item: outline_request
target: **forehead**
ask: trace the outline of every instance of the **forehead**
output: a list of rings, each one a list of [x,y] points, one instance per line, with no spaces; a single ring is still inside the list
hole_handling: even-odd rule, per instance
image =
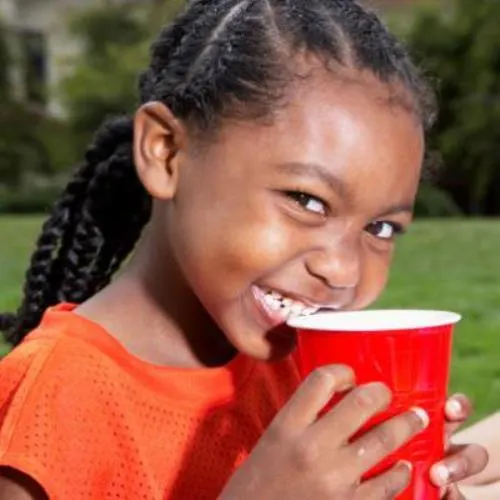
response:
[[[413,195],[418,183],[424,151],[424,138],[422,125],[408,104],[409,100],[402,89],[385,85],[369,75],[347,76],[341,79],[327,71],[318,71],[292,85],[285,105],[278,109],[271,124],[260,124],[256,122],[227,123],[223,126],[213,148],[231,159],[231,169],[245,168],[250,159],[253,175],[259,175],[261,168],[274,164],[293,162],[313,163],[325,166],[355,191],[366,190],[367,186],[376,185],[381,197],[397,189],[407,197]]]

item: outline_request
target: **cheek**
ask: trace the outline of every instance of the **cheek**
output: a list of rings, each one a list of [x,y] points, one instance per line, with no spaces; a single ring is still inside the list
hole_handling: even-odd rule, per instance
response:
[[[297,239],[292,229],[288,228],[276,211],[262,209],[258,211],[248,208],[220,206],[208,210],[187,213],[176,217],[176,226],[171,237],[173,242],[176,257],[186,279],[195,293],[205,302],[210,301],[230,300],[248,291],[250,285],[274,271],[289,260],[292,250],[292,242]]]
[[[384,290],[388,281],[390,268],[393,256],[393,250],[382,253],[375,254],[371,253],[365,256],[362,265],[362,276],[360,284],[357,291],[354,307],[354,309],[363,309],[369,306],[378,299]]]
[[[244,224],[234,228],[223,243],[219,240],[216,245],[213,257],[219,269],[224,270],[227,276],[247,280],[256,276],[268,274],[281,265],[288,259],[292,238],[290,233],[280,225],[267,222],[266,224]]]

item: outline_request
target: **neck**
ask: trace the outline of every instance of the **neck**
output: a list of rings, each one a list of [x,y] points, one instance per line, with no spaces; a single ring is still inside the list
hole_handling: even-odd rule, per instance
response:
[[[133,258],[118,278],[108,287],[80,308],[78,312],[101,324],[113,335],[132,353],[145,360],[157,364],[193,368],[223,366],[236,355],[234,348],[230,346],[225,337],[185,282],[169,249],[158,245],[153,240],[153,233],[148,227],[135,253]]]

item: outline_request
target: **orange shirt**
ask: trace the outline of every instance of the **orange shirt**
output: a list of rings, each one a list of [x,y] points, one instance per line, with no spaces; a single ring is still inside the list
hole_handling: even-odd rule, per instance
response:
[[[0,362],[0,466],[9,466],[24,472],[39,482],[52,500],[106,499],[163,500],[215,499],[233,472],[247,456],[276,413],[290,397],[299,383],[297,370],[291,359],[275,363],[262,363],[241,355],[224,368],[192,370],[153,366],[131,355],[102,328],[72,312],[73,306],[65,304],[48,311],[40,327],[28,336],[25,342]]]

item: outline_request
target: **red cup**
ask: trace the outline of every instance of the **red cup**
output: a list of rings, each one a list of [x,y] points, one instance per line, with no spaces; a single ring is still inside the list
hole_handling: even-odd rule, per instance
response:
[[[393,391],[393,400],[391,406],[371,420],[362,428],[361,433],[389,418],[415,407],[425,408],[430,418],[430,424],[426,430],[401,449],[390,456],[365,475],[365,480],[386,470],[402,459],[411,462],[414,468],[411,484],[397,499],[402,500],[439,500],[439,490],[430,482],[429,471],[431,466],[444,456],[444,439],[445,407],[449,379],[453,326],[462,319],[458,314],[440,311],[402,310],[371,310],[358,312],[329,312],[291,319],[287,324],[298,331],[298,346],[296,357],[303,378],[318,367],[331,364],[346,364],[355,371],[357,383],[383,382]],[[323,411],[327,411],[339,401],[342,395],[333,399]]]

